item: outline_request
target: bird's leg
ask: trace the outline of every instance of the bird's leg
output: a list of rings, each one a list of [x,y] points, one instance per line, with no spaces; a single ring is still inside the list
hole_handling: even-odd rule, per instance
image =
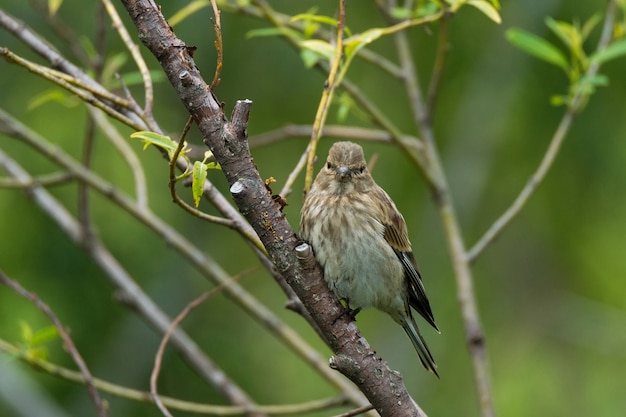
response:
[[[338,320],[345,315],[349,316],[351,320],[357,321],[356,320],[356,316],[361,310],[361,308],[352,309],[349,304],[349,300],[347,299],[342,299],[342,300],[344,307],[343,311],[336,317],[333,323],[333,324]]]

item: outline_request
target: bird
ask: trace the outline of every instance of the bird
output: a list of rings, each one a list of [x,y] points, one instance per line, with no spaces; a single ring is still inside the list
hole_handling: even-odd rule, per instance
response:
[[[413,315],[412,308],[439,333],[413,252],[404,218],[389,195],[376,183],[368,170],[362,146],[352,142],[342,141],[334,143],[330,149],[325,163],[304,198],[301,213],[299,236],[312,247],[317,261],[322,267],[327,285],[354,316],[362,309],[372,307],[387,313],[396,323],[400,324],[410,339],[424,367],[439,377],[435,361],[419,330]]]

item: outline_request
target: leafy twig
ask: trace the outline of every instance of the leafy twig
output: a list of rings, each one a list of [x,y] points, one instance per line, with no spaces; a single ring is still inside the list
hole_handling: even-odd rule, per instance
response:
[[[89,395],[97,410],[100,417],[108,417],[107,405],[102,401],[94,384],[92,375],[87,366],[68,333],[59,319],[49,306],[44,302],[35,294],[29,292],[25,289],[17,282],[9,278],[0,269],[0,283],[10,288],[18,294],[32,302],[37,308],[45,314],[54,325],[63,341],[63,347],[70,355],[75,364],[77,365],[88,389]]]
[[[468,262],[474,262],[478,257],[504,230],[521,211],[544,179],[554,162],[577,114],[587,100],[589,92],[579,87],[572,99],[551,139],[550,143],[538,167],[511,205],[489,228],[466,254]],[[615,16],[616,5],[614,0],[609,0],[601,37],[596,48],[596,52],[602,51],[610,44]],[[600,63],[592,61],[583,78],[591,79],[597,74],[600,68]]]
[[[344,28],[346,16],[345,6],[345,0],[339,0],[339,17],[337,23],[337,33],[335,41],[335,54],[330,65],[330,69],[324,87],[314,122],[311,134],[311,140],[307,149],[308,154],[307,159],[304,190],[307,193],[313,182],[314,170],[317,145],[321,136],[323,127],[325,123],[335,90],[341,81],[340,67],[342,63]]]

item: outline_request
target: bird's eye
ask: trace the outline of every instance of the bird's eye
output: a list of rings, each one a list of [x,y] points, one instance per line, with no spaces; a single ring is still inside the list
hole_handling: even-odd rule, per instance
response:
[[[329,162],[327,162],[326,167],[327,165],[327,169],[332,169],[332,164]]]
[[[366,167],[362,166],[357,169],[357,170],[359,174],[363,173],[365,168]]]

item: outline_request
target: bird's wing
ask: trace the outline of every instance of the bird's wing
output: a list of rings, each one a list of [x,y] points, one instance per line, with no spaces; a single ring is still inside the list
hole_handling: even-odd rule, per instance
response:
[[[382,206],[379,211],[380,212],[381,222],[384,226],[384,235],[385,239],[397,255],[403,266],[407,280],[409,299],[409,305],[415,309],[424,319],[436,329],[439,330],[434,321],[433,315],[418,268],[417,263],[412,252],[407,229],[406,222],[390,198],[382,188],[377,187],[374,193],[376,192],[375,201],[379,201]]]

